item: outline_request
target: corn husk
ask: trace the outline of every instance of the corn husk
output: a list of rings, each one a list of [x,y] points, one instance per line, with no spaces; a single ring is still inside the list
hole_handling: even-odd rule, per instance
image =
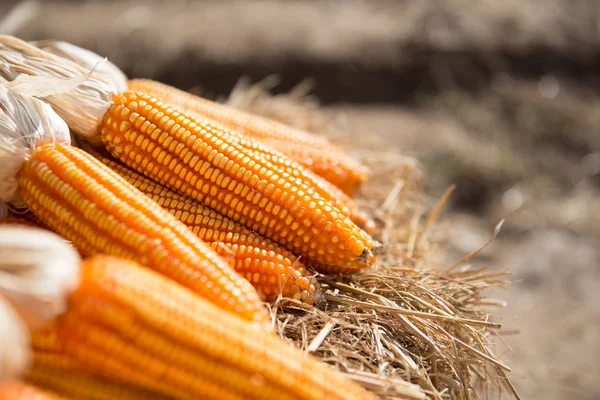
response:
[[[5,82],[0,82],[0,201],[9,202],[18,200],[18,185],[17,176],[23,163],[38,145],[46,143],[70,143],[70,136],[68,126],[52,109],[49,105],[35,98],[21,95],[8,88]]]
[[[66,298],[79,282],[78,266],[80,262],[80,257],[76,250],[60,236],[52,232],[32,227],[8,225],[0,227],[0,295],[12,305],[20,316],[31,329],[39,328],[67,309]]]
[[[30,347],[29,332],[26,325],[8,302],[0,296],[0,383],[18,377],[24,373],[30,362]]]
[[[32,44],[41,49],[51,53],[57,56],[65,58],[81,66],[87,70],[91,70],[95,68],[98,75],[102,75],[105,79],[113,83],[115,87],[118,91],[123,91],[127,90],[127,76],[114,64],[109,61],[105,58],[89,50],[79,47],[67,42],[54,40],[42,40],[44,41],[32,42]]]
[[[41,98],[50,104],[59,116],[64,119],[68,126],[76,132],[87,137],[98,136],[98,129],[103,117],[111,103],[113,94],[117,93],[117,89],[113,83],[95,69],[87,69],[67,59],[42,50],[31,44],[12,36],[0,35],[0,76],[12,83],[8,87],[21,94]]]

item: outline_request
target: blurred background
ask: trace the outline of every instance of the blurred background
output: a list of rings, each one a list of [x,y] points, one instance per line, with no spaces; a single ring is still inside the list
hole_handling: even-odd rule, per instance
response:
[[[241,76],[256,82],[274,74],[280,79],[273,93],[286,92],[307,78],[327,115],[349,128],[344,136],[333,139],[352,147],[355,153],[368,150],[394,152],[417,157],[427,174],[428,194],[438,197],[449,184],[458,185],[447,211],[448,260],[455,260],[485,243],[498,220],[507,219],[497,240],[474,260],[475,264],[512,270],[515,283],[508,290],[491,293],[509,304],[497,313],[503,319],[511,351],[505,355],[523,399],[600,399],[600,104],[600,2],[596,0],[380,0],[159,1],[127,0],[123,1],[0,1],[0,31],[28,40],[63,39],[106,56],[132,77],[147,77],[217,98],[226,97]]]

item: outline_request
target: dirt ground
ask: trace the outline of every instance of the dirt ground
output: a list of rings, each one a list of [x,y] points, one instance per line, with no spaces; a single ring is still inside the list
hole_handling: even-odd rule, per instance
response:
[[[600,247],[600,42],[600,3],[594,0],[486,0],[473,3],[465,0],[341,1],[210,1],[146,2],[129,0],[120,2],[28,2],[0,25],[0,31],[14,33],[26,39],[65,39],[104,54],[131,76],[155,78],[185,89],[199,89],[213,96],[225,96],[242,75],[257,81],[275,72],[282,80],[276,91],[286,91],[305,78],[313,78],[315,96],[324,102],[327,113],[348,127],[346,137],[335,138],[359,157],[366,151],[396,152],[417,157],[428,174],[428,194],[436,197],[450,184],[458,185],[443,223],[448,230],[448,260],[455,260],[486,242],[498,220],[507,219],[498,239],[473,261],[477,264],[512,271],[515,282],[509,289],[491,294],[508,304],[496,313],[503,319],[509,351],[504,356],[514,370],[513,376],[523,399],[600,399]],[[18,2],[0,2],[0,16]]]

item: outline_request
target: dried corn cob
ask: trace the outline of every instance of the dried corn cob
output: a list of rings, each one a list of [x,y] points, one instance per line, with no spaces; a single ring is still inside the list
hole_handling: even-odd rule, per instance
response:
[[[86,400],[167,400],[166,397],[146,390],[110,380],[87,372],[77,361],[70,357],[60,353],[47,352],[34,350],[34,363],[26,376],[26,381],[35,385],[40,388],[69,399]]]
[[[28,383],[20,381],[10,381],[8,382],[0,383],[0,400],[66,400],[66,399],[45,391]]]
[[[247,279],[267,301],[272,301],[280,295],[313,304],[320,295],[316,278],[310,274],[302,263],[293,254],[269,240],[261,237],[238,224],[188,198],[163,187],[149,179],[114,161],[99,155],[94,155],[103,163],[120,175],[132,185],[152,199],[189,227],[201,239],[206,242],[219,254],[230,259],[230,266]]]
[[[368,170],[357,161],[345,155],[342,151],[325,139],[291,127],[276,121],[229,107],[191,94],[167,85],[155,81],[139,79],[128,80],[128,89],[150,93],[185,111],[216,122],[228,129],[258,140],[292,158],[326,179],[337,186],[347,194],[353,193],[358,185],[367,179]]]
[[[267,321],[266,313],[253,288],[239,276],[214,252],[171,215],[130,185],[125,180],[87,153],[73,147],[60,144],[53,144],[37,147],[23,165],[19,178],[21,195],[28,206],[41,220],[61,235],[70,240],[86,254],[106,253],[138,261],[142,264],[160,272],[225,308],[236,312],[251,320]]]
[[[323,272],[350,272],[370,265],[373,259],[371,238],[356,226],[336,208],[316,193],[315,189],[275,167],[262,157],[248,152],[236,142],[229,133],[216,128],[209,123],[186,116],[151,95],[129,91],[111,96],[112,86],[102,79],[87,75],[85,70],[76,64],[38,49],[15,38],[0,36],[0,71],[9,79],[18,79],[21,88],[35,84],[35,78],[54,79],[57,85],[64,85],[64,79],[57,78],[73,77],[76,81],[83,75],[84,82],[69,92],[62,91],[49,95],[43,90],[38,96],[44,97],[67,122],[73,130],[91,138],[99,132],[107,149],[122,162],[159,183],[188,196],[274,241],[320,266]],[[21,73],[35,76],[29,78]]]
[[[208,124],[194,121],[170,107],[157,98],[144,93],[128,91],[116,96],[104,119],[101,129],[102,138],[108,150],[124,163],[158,182],[195,199],[222,214],[318,264],[322,272],[349,272],[369,265],[372,260],[371,239],[333,206],[319,196],[310,188],[278,169],[264,167],[267,160],[246,155],[243,148],[230,139],[231,135]]]
[[[233,129],[231,140],[238,144],[251,156],[264,158],[267,167],[273,169],[277,168],[306,183],[318,194],[324,199],[330,202],[342,212],[360,226],[370,231],[374,228],[374,222],[360,210],[357,204],[346,194],[336,186],[327,180],[300,166],[298,162],[267,146],[245,136],[221,121],[216,119],[212,120],[209,116],[208,120],[215,125],[214,126],[224,130]],[[159,92],[165,94],[169,99],[173,98],[178,99],[177,94],[179,90],[160,83],[146,80],[132,80],[133,87],[138,83],[143,88],[150,89],[156,87]],[[335,157],[329,148],[325,153],[329,153],[328,157]],[[310,155],[306,155],[302,160],[311,160]],[[202,102],[213,103],[208,100],[197,98]],[[152,90],[139,90],[153,94]],[[207,118],[200,113],[196,113],[202,118]],[[216,107],[228,107],[217,104]],[[315,140],[322,139],[315,136]],[[186,96],[192,96],[183,92]],[[176,107],[178,103],[173,103]]]
[[[82,280],[80,286],[70,297],[70,310],[56,321],[56,333],[64,354],[75,359],[85,369],[112,379],[158,392],[176,399],[309,399],[373,399],[374,397],[333,370],[273,335],[257,329],[247,322],[218,308],[152,271],[138,267],[135,263],[104,256],[98,256],[86,260],[81,264]]]

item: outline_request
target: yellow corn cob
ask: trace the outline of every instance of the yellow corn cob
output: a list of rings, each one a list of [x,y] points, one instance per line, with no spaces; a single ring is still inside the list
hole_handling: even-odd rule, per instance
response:
[[[52,393],[72,399],[85,400],[166,400],[165,396],[118,382],[113,381],[86,371],[77,361],[70,357],[60,353],[47,352],[34,350],[34,363],[26,375],[26,381]]]
[[[371,238],[311,188],[258,156],[248,154],[246,150],[232,139],[232,135],[200,120],[195,119],[175,110],[157,98],[146,93],[127,91],[114,97],[114,102],[105,114],[100,130],[104,144],[112,155],[130,167],[163,185],[195,199],[205,205],[315,263],[324,272],[350,272],[370,265],[373,259]]]
[[[134,79],[128,81],[128,89],[153,94],[176,107],[204,118],[214,121],[227,128],[244,135],[256,139],[294,159],[337,186],[348,194],[353,193],[358,185],[367,179],[368,172],[367,168],[344,153],[325,139],[291,127],[279,122],[263,117],[244,112],[225,105],[201,98],[164,84],[150,80]]]
[[[58,318],[55,327],[63,354],[73,358],[86,370],[123,383],[145,388],[179,400],[214,399],[273,399],[288,400],[328,399],[333,400],[370,399],[374,397],[324,364],[269,333],[263,331],[234,315],[224,311],[152,271],[141,268],[132,262],[105,256],[98,256],[85,260],[81,265],[82,282],[69,298],[69,311]]]
[[[230,259],[229,263],[238,273],[246,278],[267,301],[275,300],[278,295],[303,301],[312,305],[320,295],[318,281],[295,256],[285,249],[269,240],[261,237],[236,223],[186,197],[161,186],[153,181],[112,160],[98,155],[94,155],[102,162],[185,224],[201,239],[210,244],[211,248],[224,257]]]
[[[38,147],[24,164],[19,176],[21,195],[28,206],[45,224],[67,239],[85,254],[105,253],[134,260],[171,278],[226,309],[233,311],[248,319],[267,323],[268,316],[256,292],[251,285],[236,273],[212,250],[195,236],[187,227],[108,168],[84,151],[69,146],[49,144]]]
[[[0,400],[67,400],[63,398],[45,391],[28,383],[19,381],[0,382]]]
[[[299,163],[293,159],[288,157],[276,150],[270,148],[262,143],[257,142],[255,137],[249,138],[234,130],[231,136],[232,141],[239,145],[246,151],[249,156],[257,157],[261,157],[272,166],[277,168],[306,183],[318,194],[323,198],[339,209],[344,215],[349,217],[357,224],[368,231],[371,231],[375,226],[373,221],[359,209],[358,205],[346,194],[336,186],[327,180],[317,175],[312,171],[301,167]],[[131,82],[139,82],[144,87],[156,85],[168,91],[167,98],[176,97],[169,91],[169,87],[157,82],[142,80]],[[207,119],[218,128],[226,130],[233,129],[217,120]],[[213,104],[208,100],[198,98],[199,101]],[[306,160],[310,159],[309,154],[301,160]],[[199,119],[205,119],[207,118],[199,114]],[[217,107],[228,107],[215,103]],[[315,140],[322,139],[315,136]],[[176,93],[178,89],[172,88]],[[327,152],[331,155],[331,149]],[[162,99],[169,103],[169,100]]]

